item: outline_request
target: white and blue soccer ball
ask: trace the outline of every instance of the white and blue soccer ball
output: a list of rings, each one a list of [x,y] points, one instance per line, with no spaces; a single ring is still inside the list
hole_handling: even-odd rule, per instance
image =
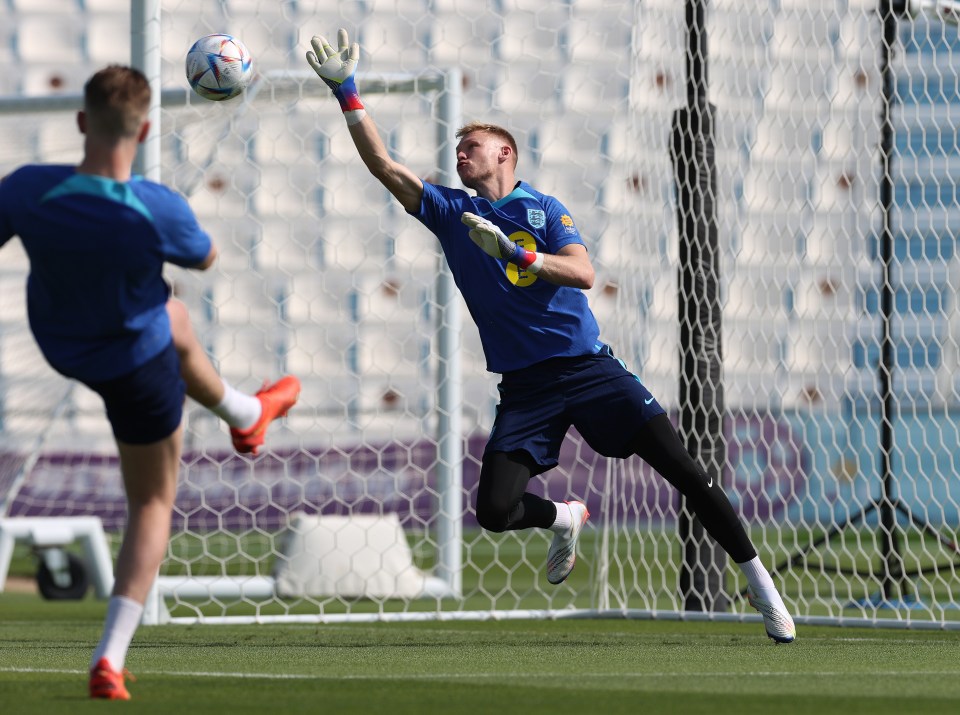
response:
[[[202,37],[193,44],[186,56],[185,70],[187,79],[192,89],[200,96],[207,100],[220,101],[230,99],[242,93],[253,77],[253,63],[251,54],[244,44],[234,36],[218,33]]]

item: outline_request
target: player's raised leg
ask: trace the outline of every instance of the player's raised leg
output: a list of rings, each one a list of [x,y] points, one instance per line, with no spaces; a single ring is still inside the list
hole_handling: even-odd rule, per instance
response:
[[[261,413],[259,418],[251,427],[243,429],[231,427],[230,431],[234,447],[238,452],[257,454],[259,447],[264,444],[267,428],[272,421],[287,414],[290,408],[295,405],[299,397],[301,386],[300,382],[296,377],[288,375],[271,384],[266,384],[256,394],[256,398],[261,404]]]
[[[264,443],[267,428],[272,421],[285,414],[297,402],[300,391],[300,381],[292,376],[287,376],[272,384],[266,385],[255,395],[249,395],[238,390],[220,377],[195,334],[186,306],[178,300],[170,299],[167,304],[175,346],[180,359],[182,376],[186,385],[186,394],[225,421],[230,428],[233,445],[238,452],[255,454]]]

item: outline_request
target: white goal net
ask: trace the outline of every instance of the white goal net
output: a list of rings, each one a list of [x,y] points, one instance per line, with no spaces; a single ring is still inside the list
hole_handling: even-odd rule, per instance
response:
[[[362,43],[359,89],[392,154],[423,178],[451,180],[449,135],[463,122],[482,119],[509,127],[520,143],[518,176],[568,206],[589,248],[598,276],[588,296],[605,338],[680,424],[686,301],[718,301],[722,340],[705,356],[721,363],[722,451],[700,457],[720,478],[798,621],[948,627],[960,623],[958,392],[960,260],[952,230],[960,218],[957,187],[960,44],[956,28],[934,13],[886,18],[875,0],[671,1],[400,0],[194,3],[161,2],[161,180],[184,193],[221,250],[219,263],[204,275],[171,269],[168,276],[223,377],[245,391],[290,372],[304,383],[300,403],[269,432],[265,454],[253,459],[233,454],[225,426],[191,403],[172,542],[160,577],[158,617],[190,622],[609,614],[678,616],[686,606],[678,584],[690,555],[719,569],[715,618],[756,619],[741,593],[747,584],[715,554],[711,540],[680,538],[678,494],[639,461],[608,462],[571,432],[556,467],[531,485],[554,500],[582,498],[592,513],[572,578],[555,588],[543,576],[549,534],[537,531],[496,535],[478,529],[473,511],[480,457],[494,416],[497,378],[485,372],[477,332],[445,276],[436,241],[367,174],[327,87],[303,71],[310,36],[345,28]],[[26,325],[22,296],[27,263],[15,239],[0,252],[0,518],[98,515],[116,544],[124,523],[124,499],[108,425],[95,395],[54,375],[39,356]],[[0,174],[29,161],[73,162],[81,155],[72,111],[27,111],[15,96],[73,97],[90,71],[130,59],[128,3],[102,1],[10,12],[19,65],[0,85]],[[682,291],[684,262],[670,131],[675,112],[689,105],[690,73],[701,64],[714,123],[715,215],[693,217],[716,228],[716,292]],[[250,48],[260,76],[246,98],[216,104],[188,95],[182,57],[195,38],[214,32],[234,33]],[[691,58],[687,5],[705,8],[706,52]],[[65,38],[56,66],[45,64],[37,46],[43,31]]]

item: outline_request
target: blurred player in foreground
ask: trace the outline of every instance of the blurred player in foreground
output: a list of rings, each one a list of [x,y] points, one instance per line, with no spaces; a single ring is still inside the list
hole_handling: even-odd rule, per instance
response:
[[[478,327],[489,371],[502,374],[496,419],[483,457],[476,507],[478,522],[494,532],[538,527],[554,531],[545,571],[549,583],[561,584],[574,568],[576,543],[589,514],[580,501],[555,503],[525,491],[530,478],[556,466],[562,440],[572,424],[601,455],[624,458],[637,454],[684,495],[701,523],[742,569],[749,586],[751,604],[762,614],[767,634],[777,642],[793,642],[796,628],[775,586],[722,488],[711,480],[687,452],[664,411],[651,394],[599,338],[599,329],[582,290],[592,288],[595,272],[571,215],[559,201],[516,179],[517,144],[508,131],[496,125],[473,123],[458,130],[457,171],[462,183],[478,195],[425,182],[391,158],[372,119],[366,113],[354,83],[360,48],[340,29],[337,50],[323,37],[314,37],[307,61],[338,99],[361,160],[408,212],[436,234],[455,280]]]
[[[0,246],[18,234],[30,259],[27,299],[30,327],[47,361],[60,373],[83,383],[102,396],[117,444],[128,505],[128,524],[116,563],[116,576],[102,637],[91,659],[90,694],[93,698],[130,699],[124,681],[124,660],[167,547],[182,447],[182,414],[185,392],[228,422],[236,451],[255,454],[271,421],[284,414],[298,400],[299,382],[290,375],[252,396],[240,393],[220,379],[194,334],[184,305],[171,299],[161,271],[165,262],[202,271],[213,263],[217,251],[183,198],[168,188],[131,174],[134,158],[150,127],[147,119],[151,90],[145,75],[128,67],[111,66],[94,74],[85,85],[84,107],[77,119],[80,132],[85,135],[84,156],[80,165],[27,165],[17,170],[0,182]]]

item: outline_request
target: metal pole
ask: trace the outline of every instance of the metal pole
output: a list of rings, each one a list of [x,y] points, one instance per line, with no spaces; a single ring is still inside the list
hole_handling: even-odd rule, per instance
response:
[[[437,276],[438,420],[437,424],[439,513],[438,535],[439,547],[438,562],[435,575],[448,585],[454,597],[459,597],[462,590],[463,443],[462,424],[462,382],[460,352],[461,342],[461,314],[456,285],[446,261],[440,256]],[[447,71],[445,84],[438,98],[438,163],[441,184],[456,187],[460,186],[456,168],[456,131],[460,125],[462,114],[462,76],[459,67]]]
[[[722,339],[718,226],[716,202],[717,190],[714,125],[715,107],[708,102],[707,41],[705,14],[707,0],[687,0],[685,9],[688,43],[686,56],[687,88],[687,106],[674,112],[671,151],[677,200],[680,263],[679,268],[680,398],[680,433],[690,454],[700,461],[711,478],[722,485],[726,461],[726,450],[723,433]],[[682,496],[678,528],[684,555],[680,571],[679,590],[687,611],[723,611],[729,606],[723,583],[727,557],[708,536],[702,525],[685,506]]]
[[[901,598],[904,585],[904,570],[896,524],[894,481],[892,466],[894,403],[892,385],[892,378],[895,367],[895,349],[892,337],[892,318],[894,307],[894,294],[892,282],[893,244],[892,215],[894,191],[892,169],[895,135],[891,116],[895,90],[895,78],[890,59],[897,39],[897,19],[892,0],[880,0],[880,12],[883,25],[880,64],[882,87],[881,114],[881,164],[880,197],[882,224],[880,243],[880,258],[882,266],[881,305],[881,356],[878,368],[878,377],[881,407],[880,422],[879,465],[882,481],[882,490],[879,505],[885,567],[881,582],[883,598],[886,602]]]
[[[143,72],[149,81],[152,91],[148,118],[151,128],[134,161],[133,172],[158,183],[161,179],[161,111],[161,62],[160,43],[161,39],[160,0],[135,0],[131,5],[131,66]],[[156,578],[147,597],[141,621],[145,625],[156,625],[165,622],[169,617],[163,598],[159,591]]]
[[[159,182],[161,178],[161,6],[160,0],[135,0],[131,5],[131,66],[143,72],[149,81],[152,89],[152,95],[148,118],[151,123],[151,130],[140,148],[133,167],[134,173],[143,175],[147,179]]]

